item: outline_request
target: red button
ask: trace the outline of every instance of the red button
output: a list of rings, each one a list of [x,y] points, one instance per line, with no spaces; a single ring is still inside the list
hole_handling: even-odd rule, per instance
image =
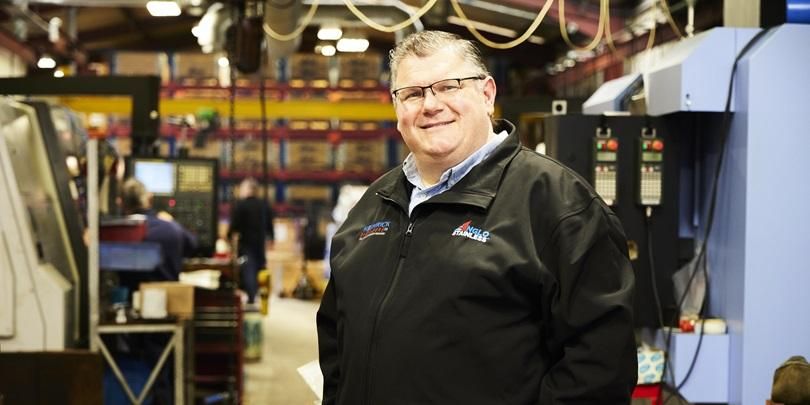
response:
[[[663,142],[659,140],[655,140],[652,144],[652,149],[656,151],[660,151],[663,150],[664,146]]]
[[[616,151],[618,148],[618,143],[616,140],[612,139],[607,142],[607,149],[611,151]]]

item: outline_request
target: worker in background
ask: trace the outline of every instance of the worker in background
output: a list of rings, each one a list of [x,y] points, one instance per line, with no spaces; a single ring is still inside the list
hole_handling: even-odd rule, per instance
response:
[[[146,216],[146,229],[145,242],[155,242],[160,245],[162,258],[160,265],[153,271],[148,273],[134,272],[122,272],[122,285],[129,287],[131,291],[137,290],[137,283],[151,281],[177,281],[182,268],[183,258],[191,255],[196,247],[197,241],[195,237],[181,225],[173,220],[169,214],[164,212],[158,213],[152,210],[152,196],[141,182],[133,177],[128,179],[122,184],[121,197],[122,208],[125,215],[140,214]]]
[[[447,32],[421,31],[405,39],[390,54],[392,96],[401,135],[411,152],[402,164],[372,184],[331,241],[331,277],[317,315],[320,363],[324,378],[323,404],[627,404],[638,377],[631,301],[635,282],[620,221],[586,182],[560,163],[521,146],[513,123],[492,119],[497,87],[474,43]]]
[[[271,249],[274,239],[274,231],[273,226],[274,214],[270,203],[257,197],[258,185],[255,179],[248,177],[240,183],[238,191],[238,199],[231,210],[228,234],[229,239],[233,240],[234,236],[238,236],[237,242],[233,242],[237,247],[238,255],[245,259],[240,268],[240,275],[243,288],[247,294],[247,304],[254,304],[258,289],[258,283],[257,276],[260,270],[266,267],[266,250]]]
[[[140,283],[154,281],[177,281],[182,268],[183,258],[192,254],[197,242],[194,236],[164,212],[156,213],[152,208],[152,196],[141,182],[133,177],[126,180],[122,185],[121,194],[122,209],[125,215],[142,214],[146,219],[146,233],[143,242],[154,242],[160,244],[162,260],[156,269],[150,272],[120,272],[120,284],[133,291],[137,290]],[[114,351],[143,360],[150,367],[157,363],[170,337],[163,335],[154,335],[134,334],[117,340],[114,345]],[[164,365],[156,378],[152,392],[154,403],[160,405],[174,403],[173,369]],[[171,359],[164,364],[172,364]]]

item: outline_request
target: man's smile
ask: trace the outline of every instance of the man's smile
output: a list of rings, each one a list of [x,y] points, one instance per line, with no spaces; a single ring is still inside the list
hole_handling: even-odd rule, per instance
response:
[[[453,120],[448,120],[450,121],[442,121],[419,125],[420,129],[430,129],[432,128],[444,126],[452,123],[456,121]]]

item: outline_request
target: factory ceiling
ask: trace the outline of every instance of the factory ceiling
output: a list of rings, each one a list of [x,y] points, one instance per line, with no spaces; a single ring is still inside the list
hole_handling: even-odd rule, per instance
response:
[[[622,43],[647,34],[650,19],[665,23],[662,5],[669,9],[677,25],[686,25],[686,0],[636,0],[550,0],[548,7],[545,0],[376,0],[354,1],[355,8],[379,24],[391,26],[403,21],[427,4],[434,3],[415,23],[417,27],[450,31],[471,39],[475,39],[464,20],[470,21],[485,38],[496,43],[506,43],[514,40],[527,30],[541,11],[548,12],[526,42],[507,49],[484,48],[486,53],[511,66],[544,69],[558,61],[572,49],[569,43],[586,44],[600,32],[600,13],[604,4],[609,4],[609,25],[615,41]],[[146,0],[0,0],[0,37],[14,38],[36,54],[53,48],[64,57],[100,58],[112,50],[191,51],[201,49],[191,30],[215,2],[203,0],[179,0],[183,12],[177,17],[152,17],[146,8]],[[347,6],[344,0],[318,0],[317,10],[299,36],[287,43],[268,37],[268,44],[285,45],[277,49],[312,52],[318,44],[317,33],[320,26],[331,22],[340,25],[344,30],[368,38],[371,51],[386,52],[402,34],[390,33],[371,28],[360,20]],[[307,20],[307,13],[317,0],[265,0],[257,10],[266,14],[265,22],[279,33],[290,32]],[[697,31],[721,24],[722,0],[690,0],[695,3]],[[61,20],[61,39],[55,42],[48,41],[47,25],[55,16]],[[250,11],[256,3],[249,0],[231,0],[223,2],[226,9],[237,8],[247,3]],[[560,34],[559,10],[563,7],[569,41]],[[604,52],[604,43],[595,49],[595,53]],[[415,29],[412,25],[402,32]]]

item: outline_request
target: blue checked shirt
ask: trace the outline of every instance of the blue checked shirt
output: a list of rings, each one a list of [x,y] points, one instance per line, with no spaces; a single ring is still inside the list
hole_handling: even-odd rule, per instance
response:
[[[477,165],[487,158],[495,148],[499,145],[506,139],[508,135],[506,131],[502,131],[494,136],[494,137],[466,159],[455,166],[442,173],[437,183],[429,187],[424,187],[424,184],[418,172],[412,153],[407,156],[403,163],[403,171],[408,181],[414,185],[411,196],[409,206],[409,216],[415,207],[431,198],[448,190],[465,176]]]

